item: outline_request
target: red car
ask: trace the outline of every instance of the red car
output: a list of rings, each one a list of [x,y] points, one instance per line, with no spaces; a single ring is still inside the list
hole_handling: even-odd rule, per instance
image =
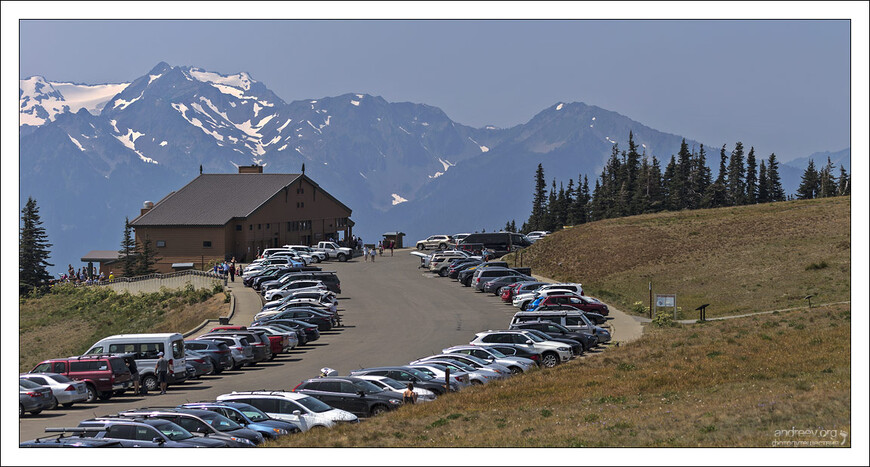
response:
[[[90,355],[84,356],[46,360],[35,366],[30,373],[36,373],[49,372],[61,374],[71,379],[84,382],[88,393],[87,402],[110,399],[115,392],[122,392],[132,386],[132,376],[123,358],[116,356]]]
[[[546,297],[542,297],[533,304],[534,308],[530,307],[531,311],[543,306],[569,306],[585,312],[597,313],[603,316],[608,316],[609,312],[607,305],[584,296],[572,295],[554,295]]]

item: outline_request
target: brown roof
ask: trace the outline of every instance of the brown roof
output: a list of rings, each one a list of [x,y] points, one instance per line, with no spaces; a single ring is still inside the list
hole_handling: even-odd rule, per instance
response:
[[[120,256],[118,251],[108,250],[93,250],[89,252],[80,260],[84,262],[89,262],[93,261],[102,262],[113,260],[118,260]]]
[[[184,225],[207,226],[222,226],[234,218],[245,218],[274,196],[301,176],[316,186],[309,178],[299,174],[257,174],[202,174],[178,191],[171,193],[154,205],[152,209],[130,222],[132,226]],[[347,207],[321,189],[321,191],[350,211]]]

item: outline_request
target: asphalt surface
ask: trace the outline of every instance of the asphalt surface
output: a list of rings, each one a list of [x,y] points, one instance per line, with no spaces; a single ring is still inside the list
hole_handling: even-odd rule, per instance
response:
[[[324,333],[319,340],[276,358],[238,371],[226,371],[218,376],[208,376],[171,387],[165,395],[134,396],[128,393],[102,402],[77,404],[68,409],[45,411],[35,416],[29,415],[19,420],[19,441],[45,436],[44,427],[75,427],[84,418],[112,414],[124,410],[150,406],[175,406],[183,403],[215,399],[218,395],[235,391],[267,389],[291,389],[303,380],[318,376],[321,367],[333,368],[343,375],[356,368],[404,364],[452,345],[467,344],[478,331],[506,328],[515,309],[490,294],[484,294],[462,286],[453,280],[436,276],[418,268],[421,261],[407,250],[395,250],[394,256],[379,256],[373,264],[359,257],[345,263],[331,261],[320,264],[324,271],[335,271],[340,279],[342,292],[339,296],[339,309],[344,326]],[[259,299],[252,290],[240,288],[237,280],[233,287],[238,306],[232,323],[246,325],[259,309]]]

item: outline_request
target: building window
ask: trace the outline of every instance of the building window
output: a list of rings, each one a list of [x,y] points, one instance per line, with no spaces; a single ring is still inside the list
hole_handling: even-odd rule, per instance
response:
[[[253,230],[253,224],[249,224],[249,231]]]
[[[297,194],[303,194],[304,192],[304,188],[300,188],[302,187],[298,188],[297,189]]]
[[[165,241],[161,240],[157,240],[156,242],[156,246],[159,247],[165,247],[166,245]]]
[[[236,231],[240,231],[242,230],[242,226],[240,225],[236,225],[235,229]]]
[[[258,230],[261,230],[262,226],[262,224],[258,224],[257,226]]]
[[[270,229],[270,224],[268,223],[266,223],[266,229]]]
[[[210,241],[203,241],[203,247],[206,248],[211,248],[212,246],[212,242]]]

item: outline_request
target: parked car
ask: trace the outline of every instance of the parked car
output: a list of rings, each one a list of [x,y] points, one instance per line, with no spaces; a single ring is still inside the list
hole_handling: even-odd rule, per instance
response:
[[[499,296],[499,290],[504,286],[521,281],[526,281],[533,280],[533,277],[522,274],[509,274],[509,275],[497,277],[491,279],[484,282],[480,290],[486,293],[492,293]]]
[[[571,307],[586,312],[590,312],[599,314],[606,317],[609,313],[608,305],[598,302],[594,302],[582,296],[574,294],[568,294],[564,295],[555,295],[543,296],[536,299],[526,308],[532,312],[542,306],[548,306],[561,305]]]
[[[495,373],[497,379],[503,379],[509,377],[512,373],[508,368],[493,361],[485,360],[469,355],[457,353],[443,353],[422,358],[411,362],[411,364],[423,362],[430,360],[439,360],[458,361],[477,369],[482,369],[491,371]]]
[[[278,353],[285,353],[295,348],[299,345],[298,337],[296,331],[291,329],[284,329],[276,327],[264,326],[251,326],[249,330],[261,331],[266,333],[273,345],[272,350],[274,355]]]
[[[185,340],[185,351],[193,350],[209,358],[214,368],[214,374],[220,374],[225,370],[233,367],[233,362],[232,351],[226,343],[207,339]]]
[[[457,391],[472,384],[471,379],[471,374],[462,370],[451,362],[442,364],[442,363],[426,362],[422,364],[407,365],[410,367],[416,369],[425,373],[433,378],[437,381],[445,381],[448,368],[450,372],[450,391]]]
[[[200,336],[196,340],[208,340],[223,343],[230,349],[233,363],[230,369],[237,370],[242,367],[253,363],[253,347],[246,338],[227,335],[216,334],[211,336]]]
[[[216,401],[223,402],[231,401],[249,404],[266,413],[269,417],[294,423],[304,432],[316,427],[332,427],[338,423],[357,423],[359,420],[357,416],[349,412],[331,407],[317,399],[305,394],[286,391],[240,391],[218,396]]]
[[[583,332],[573,331],[559,324],[548,321],[528,321],[511,325],[509,329],[534,329],[544,333],[553,338],[564,338],[576,340],[582,345],[582,350],[585,351],[595,347],[598,343],[597,336]]]
[[[216,439],[195,436],[184,428],[170,421],[157,418],[109,417],[99,417],[84,420],[78,424],[80,428],[96,429],[96,431],[86,431],[80,436],[96,439],[116,442],[122,447],[228,447],[226,442]]]
[[[511,324],[523,322],[545,320],[554,322],[572,330],[591,334],[596,336],[599,343],[606,343],[611,340],[611,336],[610,332],[603,328],[594,324],[586,317],[584,312],[579,311],[556,311],[552,312],[546,311],[519,312],[514,314]]]
[[[389,391],[393,393],[393,397],[396,397],[401,400],[403,396],[403,392],[407,389],[407,385],[404,385],[392,379],[385,376],[377,376],[364,375],[357,378],[363,379],[381,388],[385,391]],[[413,391],[417,396],[416,402],[425,402],[434,400],[436,396],[434,393],[426,389],[414,386]]]
[[[509,344],[535,350],[540,352],[542,366],[549,368],[553,367],[561,363],[569,361],[572,357],[572,353],[570,347],[562,343],[546,340],[536,336],[528,332],[517,330],[513,331],[507,330],[488,331],[477,333],[475,337],[469,344],[476,345],[499,344]]]
[[[405,366],[389,366],[385,367],[366,368],[351,371],[350,376],[372,375],[373,376],[387,376],[403,384],[412,383],[417,387],[421,387],[430,390],[438,396],[445,392],[444,381],[437,381],[427,374],[415,369]]]
[[[515,296],[519,294],[526,293],[533,291],[546,283],[537,281],[523,281],[511,285],[506,292],[502,291],[501,298],[503,302],[512,303]]]
[[[56,403],[52,394],[52,390],[49,387],[40,385],[27,379],[19,378],[19,417],[23,417],[28,412],[36,416],[44,410],[49,408]]]
[[[507,269],[508,267],[507,263],[502,261],[488,261],[477,265],[472,266],[459,272],[457,277],[460,283],[465,286],[471,286],[472,278],[476,271],[488,268],[495,267]]]
[[[449,250],[442,253],[433,255],[431,259],[428,262],[428,267],[431,272],[437,273],[442,277],[446,277],[448,273],[448,269],[450,265],[450,261],[454,259],[468,259],[470,255],[465,252],[453,250]]]
[[[585,348],[580,339],[574,339],[562,336],[556,336],[548,334],[536,329],[523,328],[522,330],[545,340],[561,343],[570,347],[573,357],[579,356],[583,354]],[[582,340],[586,341],[588,338],[583,337]]]
[[[251,447],[264,443],[264,437],[256,431],[247,429],[217,413],[204,410],[164,408],[144,408],[119,412],[118,416],[130,418],[142,418],[147,417],[167,420],[180,426],[196,436],[201,436],[222,441],[231,447]]]
[[[541,366],[541,353],[532,349],[527,349],[522,347],[505,344],[487,344],[485,347],[491,348],[497,350],[506,356],[510,356],[526,358],[532,360],[539,366]]]
[[[186,356],[185,360],[188,371],[188,379],[196,379],[204,375],[214,374],[215,368],[210,358],[193,350],[187,349],[185,350]]]
[[[363,379],[350,376],[348,377],[321,377],[306,380],[295,387],[293,391],[311,396],[333,407],[348,411],[360,417],[376,416],[398,408],[402,405],[402,399],[391,391],[386,391],[382,388]]]
[[[257,363],[271,359],[271,344],[265,334],[260,332],[254,331],[228,330],[221,330],[219,329],[199,336],[200,339],[208,339],[222,336],[227,336],[244,337],[251,348],[253,352],[253,359],[250,363],[251,366]]]
[[[92,429],[74,427],[76,428],[46,428],[46,433],[57,433],[50,435],[41,437],[19,443],[18,448],[69,448],[82,447],[86,448],[109,447],[122,447],[121,443],[117,441],[83,437],[79,435]]]
[[[116,391],[124,391],[132,386],[131,374],[123,359],[117,356],[99,355],[73,357],[47,360],[36,365],[29,373],[55,373],[63,375],[73,380],[85,382],[88,402],[94,402],[98,399],[107,400],[111,398]]]
[[[416,242],[416,248],[419,250],[425,250],[431,248],[436,248],[441,250],[445,250],[449,245],[455,243],[452,237],[448,235],[433,235],[425,239]]]
[[[319,329],[317,325],[303,320],[287,319],[282,318],[278,319],[266,319],[258,321],[252,323],[252,326],[270,326],[275,325],[286,326],[295,329],[297,332],[297,336],[301,336],[300,344],[304,345],[319,339],[320,335]]]
[[[448,268],[447,277],[454,279],[458,279],[458,276],[461,271],[482,263],[483,261],[480,259],[471,258],[466,260],[460,260],[455,262]]]
[[[512,304],[517,307],[522,311],[526,311],[533,302],[540,297],[544,297],[554,295],[564,295],[575,294],[577,293],[569,289],[555,288],[549,287],[549,284],[530,292],[516,295],[513,300]]]
[[[587,312],[583,311],[584,315],[594,324],[606,328],[610,328],[609,318],[606,317],[598,313]],[[535,308],[534,312],[557,311],[577,311],[577,308],[561,305],[546,305]]]
[[[88,396],[86,384],[80,381],[74,381],[64,375],[56,373],[28,373],[20,376],[21,379],[26,379],[36,384],[50,388],[53,396],[53,402],[47,409],[51,410],[56,409],[59,404],[66,408],[73,406],[76,403],[87,401]]]
[[[256,320],[255,322],[261,325],[272,320],[281,319],[292,319],[304,321],[317,325],[320,331],[327,331],[332,329],[334,321],[334,317],[313,310],[298,308],[289,308],[278,313],[266,316]]]
[[[457,246],[461,249],[467,245],[474,245],[477,247],[472,250],[475,254],[479,254],[481,247],[491,251],[494,259],[506,254],[532,245],[526,236],[518,233],[502,232],[493,232],[491,233],[478,233],[472,234],[464,238]]]
[[[529,371],[538,365],[533,360],[526,358],[505,355],[497,350],[483,346],[461,345],[442,349],[443,354],[458,353],[468,355],[481,359],[494,362],[507,368],[513,374],[523,373]]]
[[[301,431],[298,426],[290,422],[273,419],[255,407],[239,402],[197,402],[180,405],[179,408],[207,410],[215,412],[231,420],[248,429],[256,431],[267,439],[273,440],[283,436]]]
[[[301,254],[307,255],[311,256],[315,263],[319,263],[326,260],[328,257],[327,253],[320,251],[316,251],[309,246],[301,245],[284,245],[284,249],[285,248],[291,249]]]
[[[433,370],[433,366],[440,366],[442,373],[436,375],[436,381],[444,381],[446,369],[450,369],[451,377],[456,373],[467,375],[469,384],[474,385],[482,385],[502,378],[498,373],[488,369],[473,367],[461,361],[453,359],[434,359],[422,361],[411,362],[408,366],[430,374],[426,369]],[[452,388],[453,381],[451,381],[451,390],[455,391],[460,388]]]

